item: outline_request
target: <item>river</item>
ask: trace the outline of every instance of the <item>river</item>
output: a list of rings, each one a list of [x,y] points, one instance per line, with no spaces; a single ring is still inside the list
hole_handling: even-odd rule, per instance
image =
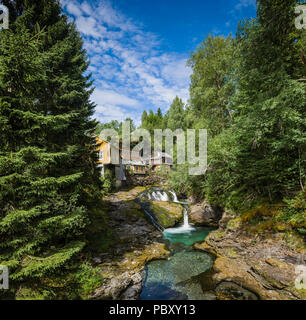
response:
[[[203,227],[195,227],[189,223],[187,205],[187,203],[178,201],[177,197],[173,191],[166,192],[157,188],[146,192],[146,198],[149,200],[170,201],[181,203],[184,208],[184,218],[183,223],[175,227],[162,230],[163,236],[162,241],[166,242],[167,247],[171,254],[168,260],[158,260],[152,261],[146,265],[146,273],[140,298],[144,300],[158,299],[159,300],[181,300],[196,299],[202,300],[215,299],[214,293],[204,290],[206,278],[204,273],[211,268],[213,264],[211,256],[205,253],[196,251],[192,249],[192,245],[197,242],[204,240],[211,230],[211,229]],[[152,213],[145,210],[150,219],[156,227],[156,222]]]

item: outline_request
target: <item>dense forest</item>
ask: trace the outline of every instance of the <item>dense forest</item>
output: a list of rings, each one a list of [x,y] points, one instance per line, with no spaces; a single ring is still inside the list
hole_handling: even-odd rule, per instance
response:
[[[103,281],[96,268],[90,263],[92,234],[105,222],[102,196],[111,190],[111,177],[101,177],[96,165],[97,157],[94,133],[98,133],[104,128],[112,128],[120,132],[122,124],[117,121],[99,123],[93,119],[95,105],[89,99],[94,89],[91,75],[86,72],[90,63],[83,46],[82,39],[75,26],[62,12],[58,0],[3,0],[10,12],[10,28],[0,32],[0,264],[10,267],[10,289],[0,298],[21,299],[71,299],[84,298]],[[171,129],[204,128],[208,130],[208,166],[206,174],[200,177],[188,175],[188,165],[175,165],[168,178],[168,183],[178,194],[197,199],[206,199],[212,204],[238,212],[244,212],[263,204],[276,207],[278,214],[272,217],[267,228],[277,229],[279,224],[304,238],[306,234],[305,206],[306,202],[306,103],[305,78],[306,33],[294,27],[296,0],[257,0],[257,19],[241,21],[235,34],[228,37],[209,35],[190,56],[188,64],[192,70],[189,100],[186,104],[177,96],[164,115],[161,110],[143,112],[140,127],[153,133],[155,129]],[[132,130],[136,128],[132,121]]]
[[[304,56],[306,41],[305,32],[296,29],[293,23],[296,1],[270,1],[258,1],[258,19],[240,22],[235,37],[208,36],[191,55],[188,63],[192,70],[190,90],[190,101],[185,105],[179,97],[175,98],[164,116],[159,108],[155,114],[152,110],[143,112],[140,127],[149,130],[153,136],[154,129],[195,129],[206,128],[208,132],[208,173],[200,178],[188,176],[187,165],[177,165],[169,178],[170,183],[179,193],[208,199],[212,203],[236,210],[243,210],[266,201],[272,203],[285,202],[293,206],[282,218],[301,221],[299,231],[304,234],[305,182],[306,175],[305,168],[305,124],[306,101],[305,82],[300,80],[305,76],[305,60]],[[120,123],[115,121],[108,124],[100,125],[99,130],[105,127],[112,127],[120,132]]]

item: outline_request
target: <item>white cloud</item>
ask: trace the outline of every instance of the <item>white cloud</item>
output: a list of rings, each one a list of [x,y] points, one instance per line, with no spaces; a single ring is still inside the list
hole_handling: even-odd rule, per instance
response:
[[[87,17],[81,16],[77,18],[75,22],[78,29],[81,33],[87,36],[91,36],[95,38],[99,38],[103,36],[107,31],[107,30],[104,26],[99,25],[95,19],[91,17]]]
[[[80,16],[82,15],[82,11],[80,10],[79,6],[78,6],[73,3],[69,2],[66,7],[68,12],[71,14],[75,16]]]
[[[100,0],[97,6],[93,7],[89,1],[68,0],[61,0],[62,4],[73,17],[77,27],[84,39],[84,46],[87,51],[91,61],[89,71],[92,72],[96,88],[92,96],[93,101],[98,105],[96,112],[97,118],[111,120],[110,116],[117,120],[131,117],[138,121],[144,108],[151,108],[155,111],[159,106],[164,112],[168,109],[173,99],[177,95],[187,102],[188,96],[190,69],[186,67],[186,57],[171,52],[165,53],[161,51],[160,42],[155,34],[143,30],[142,26],[115,10],[108,1]]]
[[[187,59],[175,59],[166,64],[162,67],[162,73],[164,77],[170,80],[175,81],[185,81],[189,78],[191,74],[191,70],[190,68],[186,66],[187,62]]]
[[[92,8],[87,4],[89,3],[84,2],[81,4],[81,8],[84,13],[88,15],[93,15],[93,11]]]
[[[252,6],[256,6],[256,0],[239,0],[237,4],[235,5],[235,9],[238,10],[239,10],[246,7]]]
[[[138,112],[131,112],[121,107],[110,105],[98,105],[96,108],[96,118],[101,122],[106,123],[112,121],[112,120],[123,121],[127,118],[131,118],[133,119],[135,124],[139,126],[140,122],[141,114]]]
[[[93,92],[92,97],[96,103],[100,105],[105,104],[116,106],[118,106],[122,105],[128,107],[137,107],[141,104],[136,100],[110,90],[105,90],[95,89],[94,94]]]

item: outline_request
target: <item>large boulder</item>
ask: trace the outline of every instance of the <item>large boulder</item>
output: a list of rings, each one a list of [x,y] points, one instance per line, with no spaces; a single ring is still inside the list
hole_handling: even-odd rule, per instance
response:
[[[221,218],[222,218],[223,210],[222,208],[217,206],[211,205],[205,202],[201,203],[200,203],[192,205],[191,204],[189,216],[192,223],[196,225],[203,226],[217,227]]]
[[[149,206],[150,204],[150,210],[153,212],[156,219],[159,225],[165,228],[173,227],[174,226],[183,219],[183,207],[181,204],[173,202],[163,201],[150,201]]]

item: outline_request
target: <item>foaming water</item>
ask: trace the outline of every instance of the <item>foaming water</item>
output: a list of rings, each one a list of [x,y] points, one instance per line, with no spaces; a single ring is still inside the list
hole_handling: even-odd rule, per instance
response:
[[[172,201],[174,202],[178,202],[178,200],[177,196],[174,191],[169,191],[173,198]]]
[[[164,232],[169,233],[182,233],[195,230],[195,228],[189,224],[189,220],[188,213],[187,209],[184,206],[184,210],[183,212],[184,216],[184,220],[183,225],[173,228],[169,228],[164,230]]]

